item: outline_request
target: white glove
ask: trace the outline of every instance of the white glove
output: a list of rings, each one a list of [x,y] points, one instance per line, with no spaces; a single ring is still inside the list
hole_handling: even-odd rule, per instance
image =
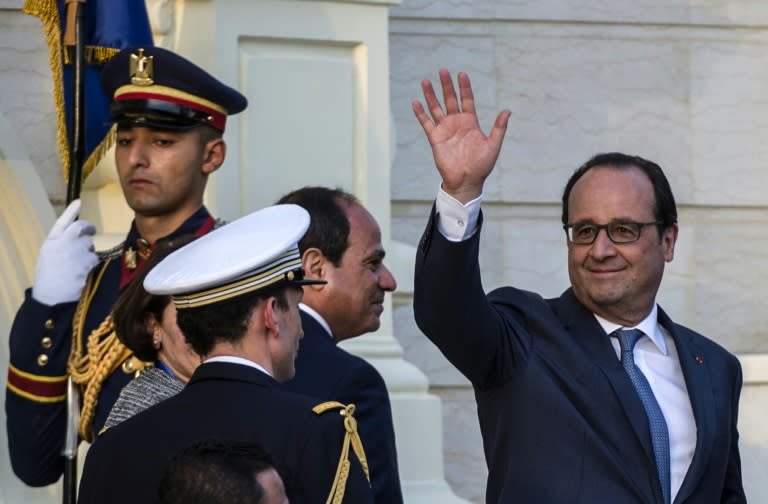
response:
[[[92,236],[95,232],[95,228],[90,222],[76,219],[80,211],[81,201],[77,199],[72,201],[55,223],[41,247],[36,267],[35,280],[32,290],[32,298],[49,306],[78,300],[85,284],[88,273],[98,264],[99,260],[94,251]]]

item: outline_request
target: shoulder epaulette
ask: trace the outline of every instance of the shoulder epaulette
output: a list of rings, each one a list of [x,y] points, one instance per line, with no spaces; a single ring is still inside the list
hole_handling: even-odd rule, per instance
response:
[[[124,241],[111,248],[103,251],[96,251],[97,256],[99,259],[99,261],[103,261],[107,259],[112,259],[117,257],[121,255],[123,247],[125,242]]]
[[[343,500],[350,469],[349,454],[349,448],[351,443],[354,452],[360,462],[366,477],[370,484],[370,476],[367,461],[362,442],[357,431],[357,424],[353,415],[355,410],[355,405],[351,404],[345,405],[339,402],[333,401],[327,401],[319,404],[313,407],[313,413],[320,415],[330,410],[339,410],[339,414],[343,417],[343,421],[345,429],[345,434],[338,466],[326,504],[340,504]]]

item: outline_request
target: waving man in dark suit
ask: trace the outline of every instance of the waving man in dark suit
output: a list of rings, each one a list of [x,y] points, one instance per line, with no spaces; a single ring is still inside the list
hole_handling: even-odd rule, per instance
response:
[[[658,164],[639,157],[616,153],[597,155],[578,169],[567,182],[563,196],[562,223],[565,231],[571,287],[558,298],[550,299],[508,286],[485,294],[481,283],[478,260],[483,185],[499,154],[510,113],[502,110],[487,137],[479,127],[468,75],[458,73],[459,97],[446,69],[439,71],[444,100],[441,105],[429,81],[422,82],[426,106],[414,101],[413,109],[430,142],[442,184],[417,255],[414,308],[418,326],[473,384],[489,472],[487,503],[740,503],[746,501],[742,486],[736,422],[742,377],[738,360],[709,339],[675,323],[655,302],[665,264],[673,259],[678,232],[676,204],[667,180]]]

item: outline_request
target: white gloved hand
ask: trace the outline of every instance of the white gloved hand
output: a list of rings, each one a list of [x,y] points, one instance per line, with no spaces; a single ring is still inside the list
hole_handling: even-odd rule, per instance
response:
[[[95,228],[90,222],[76,219],[80,211],[81,201],[77,199],[72,201],[55,223],[41,247],[36,267],[35,280],[32,289],[32,298],[49,306],[78,300],[85,284],[88,273],[98,264],[99,260],[94,251],[92,236],[95,232]]]

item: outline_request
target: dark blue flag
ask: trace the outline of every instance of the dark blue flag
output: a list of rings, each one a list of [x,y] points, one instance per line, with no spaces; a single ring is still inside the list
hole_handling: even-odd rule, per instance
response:
[[[83,80],[84,84],[84,95],[82,99],[85,115],[85,123],[83,127],[85,148],[83,170],[83,179],[90,173],[114,141],[114,131],[110,122],[109,105],[112,97],[105,96],[100,87],[99,76],[102,65],[122,48],[136,46],[148,46],[153,44],[151,30],[144,0],[87,0],[84,4],[84,44],[85,60]],[[41,19],[49,48],[51,69],[54,81],[54,96],[57,113],[57,141],[62,161],[65,179],[69,178],[69,130],[72,126],[72,68],[69,51],[65,48],[62,40],[67,20],[65,0],[26,0],[23,11]]]

